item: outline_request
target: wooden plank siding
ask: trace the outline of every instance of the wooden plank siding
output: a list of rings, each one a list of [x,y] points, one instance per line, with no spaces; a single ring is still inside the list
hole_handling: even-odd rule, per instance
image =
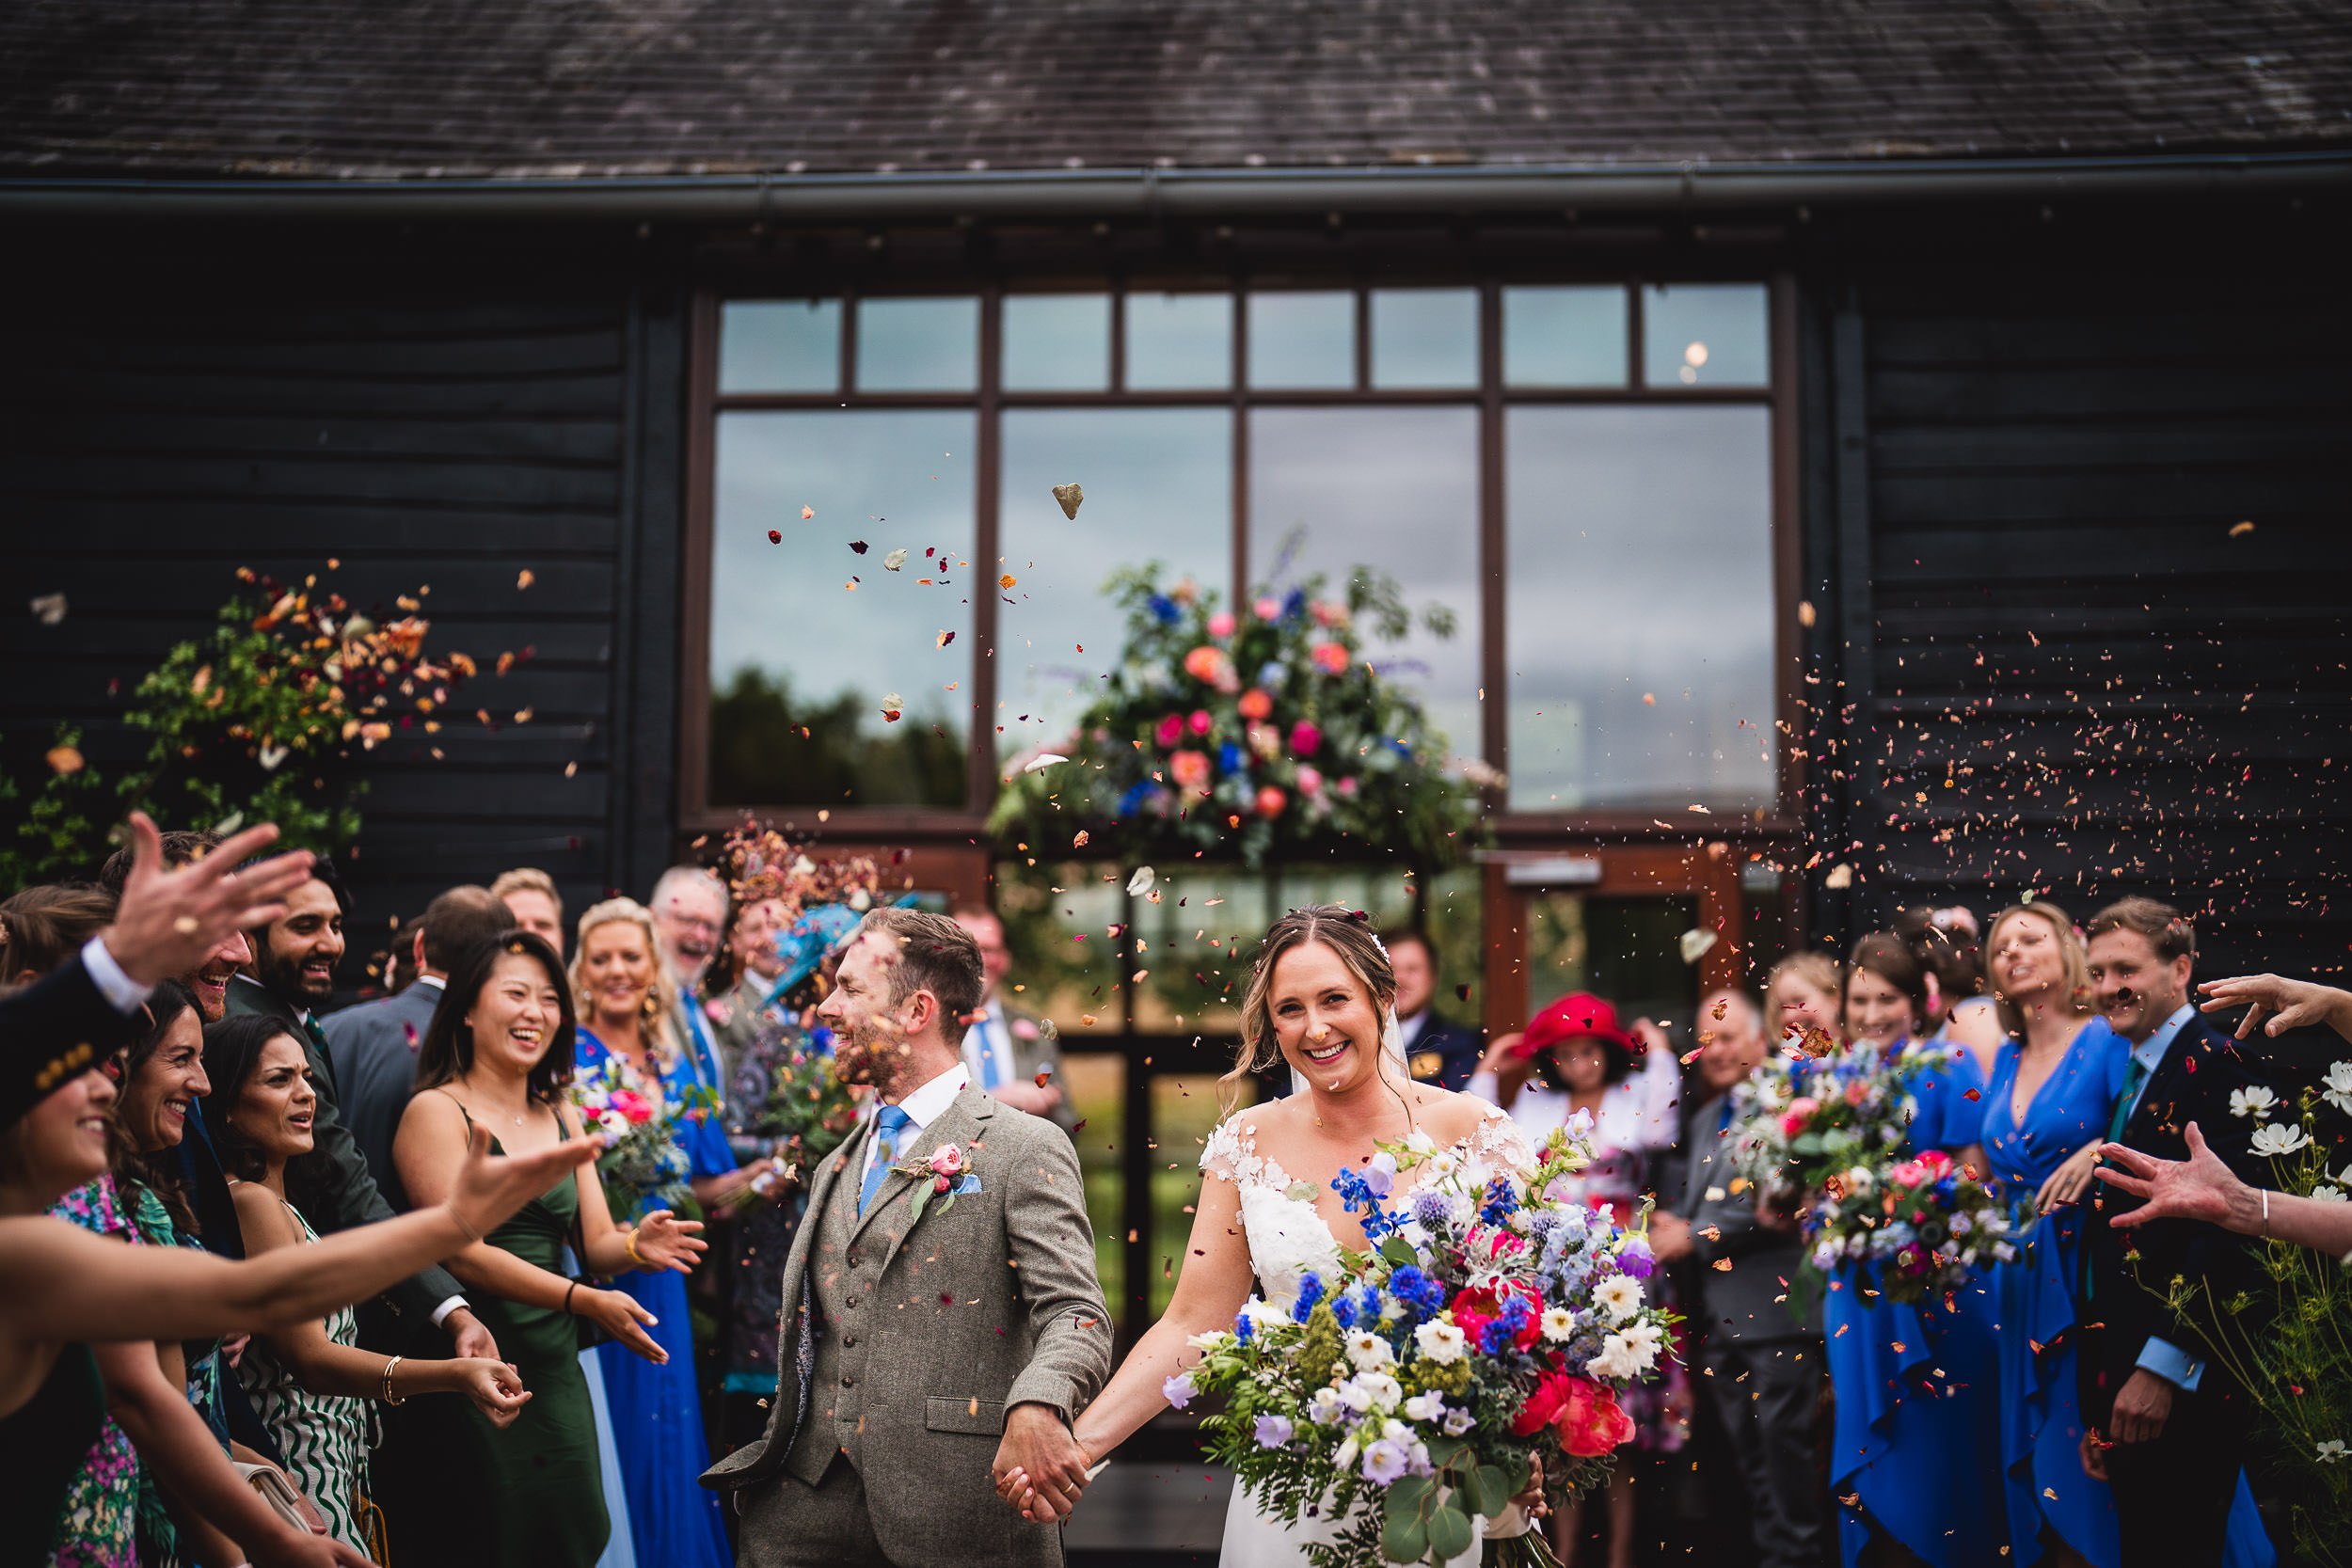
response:
[[[93,764],[111,772],[138,752],[144,737],[122,721],[130,687],[177,641],[203,632],[243,565],[294,583],[313,573],[363,610],[428,585],[429,650],[465,650],[483,664],[435,736],[405,729],[369,759],[364,832],[346,874],[358,898],[352,945],[363,953],[441,888],[530,863],[553,873],[573,911],[615,886],[643,895],[671,849],[678,469],[681,293],[614,261],[485,255],[469,246],[382,260],[351,240],[296,257],[221,256],[169,274],[83,255],[89,276],[61,264],[19,330],[0,399],[0,500],[8,523],[11,594],[0,616],[0,730],[11,768],[33,767],[57,722],[81,724]],[[26,613],[30,595],[66,593],[69,619],[46,628]],[[496,657],[533,650],[500,679]]]
[[[1828,726],[1810,811],[1817,931],[1846,941],[1913,901],[1956,898],[1987,914],[2033,888],[2082,920],[2114,896],[2147,893],[2200,914],[2202,975],[2253,969],[2341,975],[2352,936],[2352,807],[2343,784],[2352,764],[2352,310],[2339,286],[2291,270],[2163,273],[2090,263],[1966,271],[1929,265],[1822,293],[1814,303],[1830,345],[1815,357],[1836,421],[1814,435],[1813,478],[1834,493],[1807,499],[1814,567],[1849,610],[1839,632],[1815,637]],[[1823,885],[1841,860],[1859,872],[1849,899]]]

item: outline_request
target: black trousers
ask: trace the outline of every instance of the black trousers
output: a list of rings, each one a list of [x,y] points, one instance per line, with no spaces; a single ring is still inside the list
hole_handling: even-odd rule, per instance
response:
[[[2221,1563],[2228,1525],[2244,1461],[2251,1410],[2250,1397],[2217,1366],[2208,1361],[2197,1393],[2174,1389],[2170,1410],[2160,1434],[2153,1441],[2107,1447],[2105,1457],[2120,1527],[2122,1565],[2126,1568],[2198,1568]],[[2103,1434],[2110,1434],[2113,1400],[2134,1369],[2116,1366],[2083,1375],[2082,1404],[2087,1421]],[[2077,1366],[2095,1366],[2098,1334],[2087,1335]]]
[[[1829,1545],[1827,1507],[1815,1460],[1813,1427],[1826,1364],[1820,1339],[1729,1340],[1718,1338],[1706,1344],[1699,1379],[1728,1434],[1742,1472],[1750,1507],[1757,1568],[1820,1568]]]

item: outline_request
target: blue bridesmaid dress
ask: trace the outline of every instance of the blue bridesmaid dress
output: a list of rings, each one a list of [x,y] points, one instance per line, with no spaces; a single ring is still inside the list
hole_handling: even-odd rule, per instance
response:
[[[597,1346],[638,1564],[650,1568],[730,1568],[734,1556],[727,1543],[718,1496],[698,1484],[708,1463],[685,1278],[677,1273],[631,1271],[613,1281],[658,1320],[646,1331],[670,1357],[659,1367],[614,1341]],[[721,1117],[715,1114],[683,1122],[680,1134],[694,1179],[724,1175],[736,1168]],[[700,1084],[717,1085],[717,1069],[693,1041],[689,1052],[663,1072],[664,1088],[681,1094]],[[601,1041],[584,1028],[576,1032],[578,1064],[594,1068],[609,1054]],[[609,1191],[616,1218],[627,1224],[631,1196]]]
[[[2097,1568],[2120,1568],[2120,1537],[2110,1490],[2081,1469],[2080,1446],[2084,1429],[2077,1386],[2075,1288],[2085,1209],[2071,1205],[2029,1222],[2014,1261],[1994,1268],[1998,1307],[2003,1470],[2013,1561],[2023,1568],[2043,1558],[2046,1530]],[[2130,1044],[2095,1017],[2077,1032],[2058,1064],[2018,1117],[2014,1102],[2022,1047],[2013,1039],[2001,1047],[1986,1094],[1981,1140],[2004,1197],[2024,1207],[2064,1161],[2088,1143],[2102,1140],[2130,1062]],[[2242,1477],[2230,1525],[2225,1568],[2274,1568],[2278,1559]]]
[[[1868,1265],[1849,1262],[1836,1268],[1824,1305],[1824,1333],[1836,1405],[1831,1489],[1839,1501],[1839,1542],[1846,1568],[1857,1565],[1876,1528],[1934,1568],[2005,1568],[2007,1538],[2000,1475],[1999,1354],[1991,1282],[1979,1276],[1947,1297],[1912,1306],[1860,1294],[1877,1282]],[[1947,1063],[1916,1079],[1910,1147],[1954,1152],[1979,1140],[1983,1077],[1964,1047],[1947,1046]]]

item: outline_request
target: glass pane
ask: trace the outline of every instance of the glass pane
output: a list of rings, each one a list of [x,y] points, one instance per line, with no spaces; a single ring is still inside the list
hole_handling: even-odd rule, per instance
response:
[[[1126,977],[1120,967],[1116,929],[1124,917],[1126,869],[1109,862],[1057,862],[1027,855],[996,864],[997,909],[1004,925],[1015,991],[1020,1006],[1052,1020],[1063,1036],[1115,1035],[1126,1027]]]
[[[1427,930],[1433,945],[1436,972],[1435,1012],[1454,1022],[1476,1025],[1486,1022],[1483,988],[1483,922],[1482,874],[1476,866],[1464,866],[1438,877],[1424,892],[1428,903]]]
[[[1214,408],[1009,410],[1002,416],[1001,573],[1016,579],[1000,596],[998,755],[1006,757],[1060,738],[1099,692],[1121,648],[1123,619],[1103,589],[1113,569],[1158,562],[1164,585],[1184,576],[1222,591],[1231,574],[1231,413]],[[1082,482],[1086,496],[1078,520],[1067,519],[1050,490],[1073,479]]]
[[[727,412],[719,418],[711,584],[710,804],[963,805],[966,794],[973,482],[974,416],[966,410]],[[886,721],[882,699],[900,697],[903,718]],[[886,555],[907,549],[903,570],[885,570]]]
[[[1094,1237],[1098,1275],[1106,1300],[1117,1321],[1124,1290],[1123,1218],[1125,1184],[1123,1169],[1116,1147],[1122,1119],[1126,1077],[1124,1058],[1115,1053],[1066,1051],[1060,1056],[1060,1076],[1071,1108],[1080,1124],[1073,1139],[1082,1166],[1088,1213]]]
[[[733,301],[723,307],[721,342],[720,388],[722,392],[832,391],[839,388],[841,302],[835,298],[809,301]]]
[[[1697,1003],[1698,968],[1680,961],[1678,940],[1696,921],[1696,900],[1688,896],[1618,898],[1552,892],[1529,898],[1528,973],[1530,1016],[1565,994],[1589,990],[1613,1003],[1623,1022],[1645,1016],[1670,1029],[1690,1025]]]
[[[1742,864],[1740,876],[1744,922],[1745,950],[1741,955],[1748,989],[1760,995],[1772,967],[1795,946],[1788,919],[1784,885],[1786,874],[1770,862],[1759,859]]]
[[[1311,574],[1325,574],[1328,594],[1341,598],[1357,565],[1397,578],[1418,618],[1408,638],[1398,643],[1369,642],[1372,663],[1418,692],[1456,755],[1478,756],[1482,743],[1477,715],[1479,677],[1477,411],[1471,408],[1263,408],[1251,413],[1251,578],[1280,590]],[[1451,639],[1438,640],[1420,621],[1419,612],[1432,601],[1453,611],[1457,626]]]
[[[1232,297],[1225,293],[1160,293],[1136,292],[1126,295],[1126,388],[1133,390],[1223,389],[1231,386],[1232,358]]]
[[[860,391],[971,391],[977,386],[978,300],[961,298],[875,298],[859,302],[855,385]]]
[[[1771,535],[1770,411],[1760,407],[1517,407],[1506,414],[1507,589],[1511,807],[1524,811],[1611,806],[1682,816],[1694,801],[1718,812],[1753,810],[1773,801],[1774,640]]]
[[[1377,388],[1471,388],[1479,383],[1478,294],[1475,289],[1374,290],[1371,301],[1371,380]]]
[[[1623,387],[1628,377],[1628,295],[1622,285],[1518,287],[1503,290],[1504,379],[1508,385],[1525,387]]]
[[[1762,387],[1770,384],[1767,291],[1762,284],[1680,284],[1644,287],[1645,381],[1650,387],[1699,386]]]
[[[1248,356],[1250,386],[1267,388],[1343,388],[1355,386],[1355,295],[1349,292],[1255,293],[1249,295]]]
[[[1202,1176],[1198,1164],[1203,1143],[1220,1118],[1219,1082],[1215,1074],[1152,1074],[1151,1081],[1152,1138],[1152,1230],[1150,1311],[1154,1318],[1164,1313],[1172,1296],[1176,1275],[1184,1259]],[[1254,1085],[1244,1081],[1235,1108],[1255,1103]]]
[[[1148,976],[1136,990],[1134,1025],[1137,1033],[1239,1036],[1239,1004],[1246,991],[1256,943],[1276,914],[1272,879],[1235,868],[1199,864],[1168,871],[1158,879],[1159,903],[1143,898],[1134,902],[1137,969]]]
[[[1000,383],[1008,390],[1104,390],[1108,389],[1110,302],[1107,293],[1007,296],[1002,303],[1003,354]]]

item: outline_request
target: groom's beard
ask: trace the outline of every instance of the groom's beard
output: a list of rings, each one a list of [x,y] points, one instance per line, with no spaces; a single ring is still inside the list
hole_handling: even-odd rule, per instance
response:
[[[855,1023],[850,1027],[846,1052],[838,1045],[835,1052],[836,1070],[845,1083],[867,1084],[884,1092],[891,1090],[912,1051],[903,1031],[894,1022],[885,1019]]]

